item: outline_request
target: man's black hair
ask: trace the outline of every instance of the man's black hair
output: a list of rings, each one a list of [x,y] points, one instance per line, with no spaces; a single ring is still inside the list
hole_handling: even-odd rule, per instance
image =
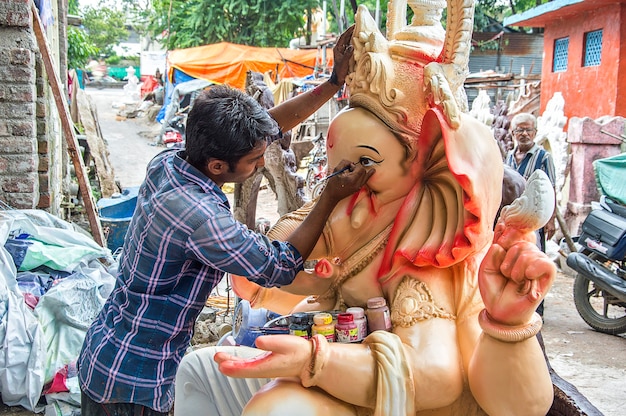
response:
[[[277,123],[253,98],[238,90],[230,87],[221,85],[212,87],[204,91],[197,97],[189,114],[186,127],[186,153],[188,162],[198,168],[204,168],[208,160],[212,158],[222,160],[228,163],[230,170],[234,170],[238,161],[262,142],[269,142],[279,131]]]

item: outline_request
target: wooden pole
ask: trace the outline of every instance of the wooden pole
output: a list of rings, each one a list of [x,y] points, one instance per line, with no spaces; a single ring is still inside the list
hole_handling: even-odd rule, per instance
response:
[[[556,211],[556,218],[562,233],[563,233],[564,238],[570,252],[577,252],[577,249],[573,240],[567,228],[567,225],[563,217],[559,211],[557,206]]]
[[[95,206],[95,202],[91,192],[90,186],[86,169],[82,158],[80,152],[78,143],[71,120],[69,109],[57,74],[54,67],[49,47],[45,35],[42,23],[39,16],[39,12],[33,1],[31,1],[31,9],[33,16],[33,28],[39,49],[42,55],[44,65],[60,117],[62,128],[67,144],[68,152],[74,166],[79,185],[79,189],[81,194],[94,240],[101,246],[105,247],[105,240],[102,227]]]

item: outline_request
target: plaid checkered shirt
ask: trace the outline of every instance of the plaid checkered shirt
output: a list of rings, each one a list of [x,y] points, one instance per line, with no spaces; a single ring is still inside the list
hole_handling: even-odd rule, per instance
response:
[[[170,149],[156,156],[148,166],[146,179],[140,188],[136,209],[125,238],[116,285],[103,308],[88,330],[78,363],[81,390],[98,403],[136,403],[163,413],[169,411],[173,401],[173,387],[176,370],[190,342],[195,321],[212,290],[227,273],[248,276],[251,281],[264,286],[280,286],[290,284],[304,265],[300,254],[288,243],[271,241],[263,235],[254,233],[234,219],[226,196],[218,186],[198,170],[185,161],[183,151]]]

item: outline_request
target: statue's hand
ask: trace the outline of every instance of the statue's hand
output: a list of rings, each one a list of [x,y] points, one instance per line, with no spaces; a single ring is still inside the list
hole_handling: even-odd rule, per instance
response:
[[[222,352],[217,353],[214,357],[215,362],[219,364],[219,370],[224,374],[231,377],[246,378],[296,377],[300,375],[304,367],[311,360],[311,343],[302,337],[290,335],[269,335],[256,338],[256,346],[268,352],[253,358],[247,358],[238,357]]]
[[[546,254],[541,252],[534,243],[526,241],[520,241],[513,244],[506,250],[499,244],[493,244],[488,252],[481,265],[478,277],[479,287],[485,307],[492,319],[504,325],[516,326],[525,324],[529,322],[537,306],[545,296],[552,284],[556,274],[556,267]]]

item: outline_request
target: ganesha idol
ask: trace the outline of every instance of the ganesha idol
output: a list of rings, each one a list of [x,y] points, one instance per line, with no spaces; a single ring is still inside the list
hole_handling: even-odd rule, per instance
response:
[[[555,266],[534,244],[534,231],[551,217],[555,198],[549,181],[539,173],[528,181],[525,194],[503,209],[494,229],[494,219],[501,203],[503,169],[499,148],[489,129],[465,114],[463,80],[469,52],[473,13],[472,2],[448,2],[448,33],[438,25],[443,4],[430,0],[408,2],[417,17],[406,26],[406,2],[389,2],[387,39],[379,32],[367,9],[361,5],[355,18],[353,69],[345,82],[350,90],[350,106],[335,117],[328,129],[327,154],[331,168],[345,158],[375,171],[363,189],[337,204],[309,260],[316,260],[315,269],[305,271],[315,284],[294,284],[278,289],[264,289],[242,278],[233,277],[234,290],[253,305],[281,313],[341,310],[355,306],[366,308],[368,298],[384,296],[391,311],[392,330],[372,332],[359,344],[330,343],[318,334],[309,340],[291,335],[270,335],[257,338],[256,349],[245,347],[212,347],[189,354],[180,366],[186,377],[176,384],[176,414],[185,411],[185,399],[201,384],[207,407],[223,414],[268,415],[546,415],[553,401],[553,386],[537,336],[543,321],[534,311],[554,281]],[[270,238],[285,238],[306,216],[315,200],[296,211],[282,217],[269,232]]]

